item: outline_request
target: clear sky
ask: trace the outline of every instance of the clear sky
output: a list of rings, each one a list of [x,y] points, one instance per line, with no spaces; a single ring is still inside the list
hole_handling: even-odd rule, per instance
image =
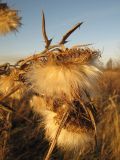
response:
[[[79,44],[94,43],[93,47],[102,51],[102,56],[104,60],[112,57],[116,58],[120,58],[120,0],[2,0],[3,2],[7,2],[11,7],[19,10],[19,13],[22,17],[22,23],[24,23],[17,34],[11,33],[7,35],[0,38],[0,62],[11,61],[15,61],[21,58],[35,53],[40,51],[44,48],[44,44],[41,32],[41,11],[44,10],[46,18],[46,24],[47,32],[49,37],[53,37],[53,43],[57,43],[61,38],[64,33],[68,30],[75,24],[82,21],[85,23],[82,26],[69,37],[69,41],[68,46],[72,46],[74,44]]]

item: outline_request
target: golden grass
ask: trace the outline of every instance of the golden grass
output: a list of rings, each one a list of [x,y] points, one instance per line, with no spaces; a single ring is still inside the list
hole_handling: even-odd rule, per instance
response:
[[[100,154],[101,159],[105,159],[109,156],[111,160],[119,160],[120,152],[120,105],[116,103],[114,98],[110,97],[108,101],[109,101],[107,108],[104,108],[103,115],[102,117],[101,115],[101,121],[98,127],[99,128],[98,132],[101,143],[101,147]]]
[[[41,134],[43,138],[43,132],[44,133],[42,129],[39,130],[39,126],[37,125],[39,120],[38,118],[35,118],[34,113],[30,115],[31,109],[28,107],[32,104],[29,101],[30,94],[28,93],[27,97],[22,98],[20,101],[18,100],[15,101],[12,97],[8,98],[4,103],[4,107],[1,106],[0,110],[0,130],[2,134],[1,135],[1,157],[3,157],[3,159],[7,159],[11,160],[16,158],[21,157],[24,159],[32,157],[32,160],[35,156],[36,158],[41,156],[41,159],[43,159],[43,155],[45,154],[48,147],[48,145],[44,139],[39,139],[39,138]],[[107,160],[105,159],[114,160],[118,160],[120,155],[120,137],[119,133],[120,127],[120,99],[119,90],[120,92],[119,83],[119,78],[120,70],[104,70],[102,80],[100,81],[101,95],[97,96],[94,102],[95,105],[97,105],[98,111],[98,121],[99,121],[97,125],[97,148],[93,151],[83,155],[84,158],[92,160],[95,159],[100,159]],[[53,156],[54,157],[61,157],[60,153],[59,152],[55,150]],[[38,144],[32,144],[35,140],[39,140],[41,142]],[[29,148],[29,144],[35,146],[32,148],[33,154],[32,152],[31,154],[31,149]],[[11,118],[7,120],[5,119],[9,116],[7,115],[12,115],[12,120]],[[27,147],[28,147],[28,151],[27,149],[23,151],[22,146]],[[28,136],[27,143],[24,139],[24,136]],[[7,108],[7,105],[13,109],[16,111],[9,110],[9,108]],[[111,78],[110,85],[108,79],[110,79]],[[116,92],[114,88],[118,88]],[[32,124],[33,128],[29,127]],[[10,125],[6,126],[8,122],[9,124]],[[10,129],[6,130],[6,128],[7,127]],[[32,135],[33,139],[30,139]],[[19,148],[17,145],[19,142]],[[36,99],[34,100],[38,103]],[[36,148],[37,145],[37,149],[33,149],[34,148]],[[11,129],[11,125],[12,123],[12,127]],[[15,150],[17,150],[17,154],[16,152]],[[117,83],[114,82],[116,81]],[[103,83],[106,82],[108,83]],[[101,85],[104,84],[106,85]],[[114,85],[116,84],[117,86]],[[111,92],[108,91],[110,90]],[[17,141],[18,138],[18,143]]]

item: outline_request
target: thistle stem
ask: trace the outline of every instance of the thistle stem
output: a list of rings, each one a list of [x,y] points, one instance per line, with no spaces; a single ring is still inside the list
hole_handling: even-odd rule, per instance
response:
[[[50,155],[51,155],[55,146],[57,142],[57,140],[65,123],[68,117],[69,113],[68,109],[65,110],[67,111],[65,111],[61,120],[59,126],[57,130],[54,138],[51,144],[47,154],[45,158],[45,160],[49,160],[50,159]]]

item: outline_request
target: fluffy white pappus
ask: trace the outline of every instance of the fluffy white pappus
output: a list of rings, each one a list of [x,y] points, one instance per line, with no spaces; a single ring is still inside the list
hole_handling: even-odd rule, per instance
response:
[[[81,64],[74,65],[72,64],[68,66],[62,65],[48,64],[44,66],[42,66],[39,64],[35,64],[30,68],[32,69],[28,72],[27,77],[28,81],[31,83],[33,88],[37,93],[52,97],[57,96],[66,95],[69,99],[73,99],[73,98],[77,92],[85,90],[90,91],[88,90],[93,90],[94,87],[96,83],[97,79],[101,72],[100,71],[97,67],[90,65],[79,65]]]
[[[77,132],[78,130],[78,128],[75,129],[71,131],[63,127],[60,133],[60,134],[57,139],[57,146],[63,153],[67,153],[68,154],[72,152],[73,153],[74,151],[75,155],[74,154],[73,157],[76,156],[78,157],[79,154],[79,156],[85,152],[87,152],[91,150],[94,146],[95,144],[94,133],[91,131],[84,130],[83,128],[79,129],[79,133]],[[43,127],[45,131],[45,138],[50,142],[52,142],[55,137],[57,130],[59,126],[59,125],[56,120],[57,115],[58,114],[54,112],[47,109],[47,104],[45,100],[41,97],[37,96],[33,96],[33,97],[30,104],[31,104],[32,109],[38,114],[42,116],[42,120],[40,126],[44,126]]]
[[[61,150],[65,152],[69,152],[73,151],[77,153],[82,153],[88,149],[88,150],[92,147],[94,146],[94,135],[92,135],[88,133],[81,130],[81,133],[77,134],[79,133],[69,131],[66,129],[62,128],[62,129],[59,136],[57,140],[57,145]],[[42,113],[44,119],[45,133],[46,131],[45,135],[48,140],[49,138],[49,141],[52,141],[54,138],[56,133],[59,126],[55,121],[55,119],[56,113],[55,113],[51,111],[46,111],[48,110],[44,111],[44,113]]]
[[[42,112],[43,114],[46,109],[47,105],[46,106],[46,101],[42,98],[39,96],[33,96],[31,100],[30,101],[30,106],[33,110],[34,112],[40,115],[42,115]]]

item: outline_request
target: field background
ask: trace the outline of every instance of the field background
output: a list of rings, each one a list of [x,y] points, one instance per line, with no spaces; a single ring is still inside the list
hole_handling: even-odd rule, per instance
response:
[[[0,104],[0,160],[43,160],[47,150],[49,146],[48,142],[44,138],[44,130],[40,124],[41,119],[38,115],[34,113],[30,107],[30,103],[28,99],[24,97],[21,101],[18,101],[17,98],[15,99],[8,98],[3,104]],[[112,60],[109,60],[106,65],[106,66],[102,68],[103,74],[99,82],[99,93],[93,100],[95,106],[98,111],[97,135],[97,144],[95,148],[91,152],[86,154],[81,157],[81,160],[119,160],[120,154],[120,65],[118,64],[113,65]],[[62,160],[62,156],[59,149],[55,148],[52,156],[51,160]]]

